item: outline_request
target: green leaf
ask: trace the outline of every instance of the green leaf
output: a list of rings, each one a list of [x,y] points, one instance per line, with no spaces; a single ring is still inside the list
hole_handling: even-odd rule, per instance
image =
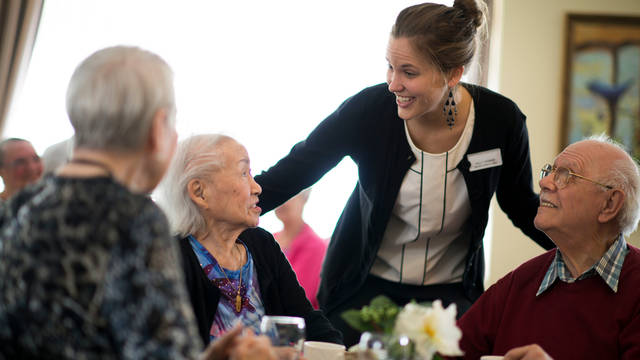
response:
[[[387,297],[383,295],[379,295],[377,296],[371,300],[370,305],[372,307],[382,308],[393,307],[397,307],[399,306],[392,301],[392,300]]]
[[[368,322],[363,321],[361,317],[360,311],[352,309],[346,311],[341,314],[342,319],[350,326],[355,329],[361,332],[370,331],[375,331],[374,327]]]
[[[395,321],[400,309],[394,302],[384,295],[378,295],[371,300],[370,304],[359,310],[352,309],[346,311],[341,314],[342,319],[353,328],[362,332],[367,331],[389,333],[393,331]]]

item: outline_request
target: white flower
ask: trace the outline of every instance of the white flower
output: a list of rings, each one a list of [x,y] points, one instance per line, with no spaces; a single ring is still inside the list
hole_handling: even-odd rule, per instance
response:
[[[432,359],[433,355],[437,352],[443,355],[452,356],[458,356],[463,354],[458,345],[459,341],[462,336],[462,332],[456,325],[456,307],[454,303],[444,309],[440,300],[435,300],[430,307],[426,307],[413,303],[408,303],[399,314],[396,320],[394,332],[397,334],[405,334],[415,343],[417,352],[426,359]]]

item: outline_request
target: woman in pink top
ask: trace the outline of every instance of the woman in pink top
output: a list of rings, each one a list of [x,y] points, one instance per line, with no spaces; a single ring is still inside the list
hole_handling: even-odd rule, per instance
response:
[[[277,240],[296,274],[299,282],[304,289],[307,297],[310,301],[315,309],[319,308],[316,294],[319,286],[321,269],[327,247],[327,242],[318,236],[309,225],[305,223],[302,217],[303,210],[310,193],[310,189],[306,189],[276,209],[275,214],[282,223],[284,227],[281,231],[274,234],[275,239]]]

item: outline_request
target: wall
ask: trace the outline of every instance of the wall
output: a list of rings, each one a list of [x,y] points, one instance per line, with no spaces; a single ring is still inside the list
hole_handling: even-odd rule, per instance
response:
[[[536,180],[538,170],[544,164],[551,161],[560,150],[561,132],[560,117],[562,96],[566,13],[606,14],[619,15],[640,15],[640,0],[536,0],[494,0],[494,22],[492,31],[498,31],[501,35],[493,39],[491,57],[489,86],[514,100],[526,115],[531,145],[532,161],[536,191],[540,191]],[[499,208],[495,200],[492,212],[493,226],[492,242],[489,269],[488,284],[492,283],[526,260],[541,253],[542,249],[513,226],[506,216]],[[631,242],[638,245],[637,234]]]

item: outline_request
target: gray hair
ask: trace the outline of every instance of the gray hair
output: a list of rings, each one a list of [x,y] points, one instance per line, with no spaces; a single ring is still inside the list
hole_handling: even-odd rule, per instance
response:
[[[640,220],[640,205],[638,195],[640,188],[640,173],[637,162],[629,155],[623,145],[615,141],[605,134],[593,135],[587,139],[614,146],[626,155],[626,159],[620,159],[612,161],[609,167],[609,171],[601,177],[600,182],[606,184],[623,191],[625,195],[624,203],[617,217],[617,221],[623,235],[627,236],[635,231]]]
[[[124,150],[134,150],[142,147],[149,131],[153,117],[158,110],[163,108],[167,110],[170,126],[175,122],[175,100],[172,71],[167,63],[158,55],[136,47],[116,46],[99,50],[80,63],[72,75],[66,94],[66,107],[72,125],[75,131],[75,146],[103,150],[111,149]]]
[[[159,187],[157,199],[159,205],[165,212],[168,218],[172,233],[183,237],[206,230],[206,223],[197,206],[191,199],[188,192],[188,183],[194,179],[202,179],[224,166],[224,160],[221,153],[217,151],[219,145],[229,140],[234,141],[231,137],[219,134],[204,134],[189,137],[178,144],[175,155],[163,180]]]

